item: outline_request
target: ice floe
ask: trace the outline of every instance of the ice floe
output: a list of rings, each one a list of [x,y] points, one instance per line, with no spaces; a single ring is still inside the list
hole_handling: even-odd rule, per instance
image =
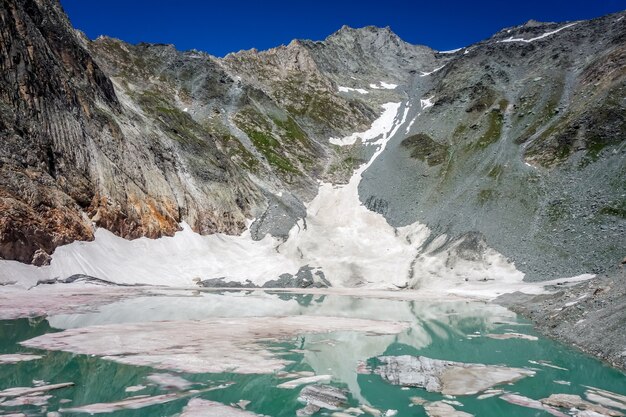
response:
[[[46,392],[59,389],[70,387],[75,384],[72,382],[67,382],[65,383],[60,383],[56,384],[46,385],[35,387],[18,387],[8,388],[4,390],[0,391],[0,397],[10,397],[27,396]]]
[[[153,374],[150,374],[146,379],[150,382],[158,385],[163,388],[167,389],[186,390],[193,385],[190,381],[178,376],[166,373],[157,373]]]
[[[511,333],[495,334],[488,334],[485,336],[492,339],[501,340],[516,339],[520,339],[532,341],[537,341],[538,337],[530,335],[520,333],[510,332]]]
[[[193,373],[215,373],[230,372],[246,374],[272,373],[281,369],[290,362],[267,348],[266,343],[271,340],[280,340],[304,333],[323,333],[337,331],[371,332],[383,335],[397,334],[407,328],[408,323],[334,317],[306,316],[290,317],[261,317],[122,324],[88,327],[77,329],[69,329],[59,333],[49,333],[21,343],[29,347],[63,351],[100,356],[120,363]]]
[[[571,409],[573,408],[581,410],[589,410],[604,415],[614,417],[623,416],[623,413],[609,409],[603,406],[586,401],[577,395],[569,394],[553,394],[546,398],[539,400],[544,404],[551,406],[562,408]]]
[[[257,414],[217,402],[198,398],[191,399],[183,410],[179,417],[248,417],[257,416]]]
[[[318,375],[314,376],[304,377],[292,380],[282,383],[277,386],[279,388],[289,389],[293,389],[299,386],[307,384],[318,383],[327,383],[331,381],[332,377],[331,375]]]
[[[418,356],[401,355],[403,356],[379,356],[378,359],[381,363],[372,371],[392,384],[397,385],[423,388],[430,392],[439,392],[445,395],[473,395],[500,384],[513,382],[535,374],[533,370],[500,366],[447,361]]]
[[[436,401],[424,404],[424,408],[426,413],[429,417],[473,417],[472,414],[457,410],[451,405],[443,401]]]
[[[29,354],[5,354],[0,356],[0,364],[13,364],[21,362],[36,360],[43,358],[39,355]]]
[[[557,409],[553,407],[546,405],[539,401],[521,395],[515,394],[505,394],[499,397],[499,398],[512,404],[518,405],[524,407],[540,410],[544,411],[556,417],[571,417],[567,414],[563,413]]]
[[[332,410],[330,411],[338,410],[347,403],[347,399],[346,392],[338,388],[326,385],[309,385],[302,389],[299,394],[298,399],[306,404],[305,408],[298,410],[297,415],[300,416],[308,416],[314,414],[322,409]]]

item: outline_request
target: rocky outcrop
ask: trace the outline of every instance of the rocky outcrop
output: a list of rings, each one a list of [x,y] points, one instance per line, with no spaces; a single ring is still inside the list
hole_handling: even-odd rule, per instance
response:
[[[556,285],[552,294],[533,296],[514,294],[500,297],[495,301],[532,320],[540,331],[549,336],[575,346],[621,369],[626,369],[626,334],[622,331],[626,318],[626,276],[623,270],[607,276],[603,276],[569,287]]]
[[[159,120],[149,119],[125,100],[85,46],[86,41],[73,30],[57,1],[3,1],[0,10],[3,26],[0,47],[2,127],[0,157],[0,205],[3,213],[0,220],[0,258],[44,264],[55,247],[76,240],[90,240],[93,236],[93,224],[106,228],[126,238],[155,237],[173,234],[181,221],[187,221],[195,230],[206,233],[218,231],[236,233],[243,229],[245,219],[260,198],[254,187],[235,164],[218,151],[210,136],[200,137],[193,128],[176,136],[172,131],[189,121],[184,115],[164,113]]]
[[[623,98],[626,84],[626,68],[623,64],[626,38],[625,13],[619,13],[592,20],[566,23],[534,23],[504,29],[488,39],[450,54],[437,54],[438,62],[415,78],[410,92],[412,108],[407,117],[412,121],[411,128],[391,141],[383,154],[369,168],[359,188],[361,201],[365,204],[373,199],[386,202],[384,215],[391,224],[399,227],[418,221],[427,225],[437,235],[445,234],[451,241],[469,232],[481,232],[488,245],[509,258],[529,281],[607,271],[623,258],[626,245],[626,220],[624,209],[626,190],[626,103]]]
[[[285,239],[295,222],[306,215],[305,204],[317,193],[320,180],[343,184],[373,151],[360,143],[340,147],[328,141],[367,129],[385,102],[407,102],[407,127],[398,132],[365,174],[359,186],[360,198],[367,207],[382,214],[394,227],[421,221],[433,231],[430,241],[442,236],[452,257],[474,262],[490,247],[507,256],[530,280],[600,271],[622,259],[626,233],[624,210],[625,141],[625,30],[618,14],[589,21],[560,24],[534,22],[502,30],[487,40],[449,54],[404,42],[388,28],[343,28],[322,41],[297,40],[267,51],[240,51],[219,59],[195,50],[182,52],[170,45],[136,44],[104,37],[92,41],[72,28],[57,0],[2,0],[0,10],[0,195],[0,258],[45,265],[56,247],[73,241],[94,239],[94,227],[103,227],[124,238],[171,236],[185,221],[198,233],[240,233],[252,217],[251,236],[258,240],[269,234]]]
[[[198,233],[241,233],[247,218],[260,217],[253,236],[260,239],[267,233],[284,237],[295,221],[304,215],[302,203],[316,193],[317,179],[324,174],[335,153],[327,144],[327,136],[346,134],[368,125],[377,112],[364,102],[337,94],[336,84],[320,70],[309,48],[296,40],[288,46],[261,53],[252,51],[235,54],[221,60],[196,51],[180,52],[168,45],[130,44],[104,37],[92,42],[72,28],[57,0],[1,1],[0,84],[0,258],[45,265],[56,247],[77,240],[92,240],[94,227],[102,227],[126,238],[171,236],[186,221]]]

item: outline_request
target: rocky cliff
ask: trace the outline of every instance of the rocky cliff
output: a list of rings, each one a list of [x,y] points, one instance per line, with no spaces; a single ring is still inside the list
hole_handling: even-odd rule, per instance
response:
[[[345,184],[356,168],[372,154],[374,146],[330,140],[366,130],[380,114],[382,103],[405,102],[409,124],[393,136],[385,150],[364,173],[358,189],[362,203],[383,215],[393,227],[422,222],[434,232],[425,245],[440,251],[453,250],[461,257],[480,260],[489,245],[514,261],[518,269],[537,279],[602,271],[622,260],[626,243],[626,69],[626,27],[623,13],[589,21],[558,24],[533,22],[503,30],[487,40],[449,54],[405,43],[387,28],[343,28],[323,41],[298,41],[266,51],[240,51],[220,59],[198,51],[179,52],[172,45],[130,44],[104,36],[92,41],[73,29],[57,0],[0,0],[0,140],[0,258],[39,265],[47,263],[54,248],[72,241],[92,239],[97,226],[126,238],[171,236],[184,221],[201,234],[242,232],[250,218],[252,238],[285,237],[297,220],[306,215],[305,204],[317,194],[319,180]]]
[[[626,28],[622,13],[593,20],[558,24],[532,22],[503,30],[489,39],[447,55],[451,58],[436,71],[416,77],[409,91],[414,102],[424,101],[409,116],[415,120],[404,136],[397,136],[368,171],[360,188],[361,200],[372,209],[383,213],[391,224],[401,226],[419,220],[434,229],[433,239],[444,234],[448,244],[463,237],[480,252],[479,242],[486,242],[512,260],[528,279],[575,275],[585,272],[598,273],[617,266],[626,253]]]
[[[312,57],[312,48],[298,42],[266,52],[244,51],[221,60],[196,51],[180,52],[168,45],[130,45],[116,39],[102,38],[92,42],[73,29],[58,2],[42,0],[15,1],[3,0],[1,4],[0,95],[1,116],[0,183],[0,258],[43,265],[57,246],[76,240],[92,240],[94,227],[104,227],[125,238],[171,236],[184,220],[198,233],[241,233],[247,218],[259,217],[270,207],[275,219],[288,212],[289,219],[302,217],[302,201],[315,195],[317,179],[327,173],[334,154],[327,144],[327,134],[342,135],[364,127],[376,116],[376,109],[361,101],[338,95],[335,83],[320,70]],[[286,233],[294,222],[266,221],[254,225],[260,236],[267,232]]]

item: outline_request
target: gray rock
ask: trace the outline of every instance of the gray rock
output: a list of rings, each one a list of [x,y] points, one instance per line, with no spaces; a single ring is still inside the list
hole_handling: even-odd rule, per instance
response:
[[[347,402],[347,399],[345,391],[329,385],[319,385],[308,385],[301,390],[298,399],[308,404],[303,410],[299,410],[298,415],[310,415],[323,408],[329,410],[337,410],[344,406]]]

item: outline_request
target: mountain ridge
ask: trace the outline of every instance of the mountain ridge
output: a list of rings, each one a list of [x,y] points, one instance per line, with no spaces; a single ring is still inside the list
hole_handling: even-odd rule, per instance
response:
[[[57,1],[30,0],[25,3],[3,0],[3,11],[9,24],[0,56],[7,75],[24,70],[21,78],[3,77],[3,91],[33,90],[42,112],[30,96],[3,96],[2,108],[31,103],[33,109],[17,118],[4,115],[2,136],[13,141],[1,148],[0,189],[5,215],[0,222],[2,259],[45,265],[56,247],[77,240],[92,240],[94,227],[103,227],[125,238],[170,236],[186,221],[195,232],[241,234],[252,217],[251,236],[257,240],[268,234],[285,240],[294,224],[306,215],[305,205],[318,193],[319,181],[345,185],[355,169],[372,155],[374,147],[360,143],[342,147],[328,141],[368,129],[385,102],[408,102],[411,123],[364,175],[359,191],[363,205],[384,215],[394,227],[423,221],[449,244],[465,238],[479,255],[486,242],[516,261],[517,266],[541,279],[564,273],[602,272],[619,259],[620,230],[624,230],[618,184],[614,190],[597,186],[599,208],[592,209],[598,228],[607,226],[610,239],[597,247],[604,255],[584,254],[579,261],[569,255],[573,245],[552,245],[548,230],[575,227],[578,221],[567,221],[560,208],[583,214],[579,200],[519,202],[509,182],[541,177],[507,165],[525,162],[546,170],[546,180],[523,189],[522,195],[549,195],[562,188],[573,191],[580,174],[569,161],[591,151],[585,165],[594,168],[610,160],[610,172],[623,179],[623,137],[620,129],[621,89],[624,33],[616,24],[623,12],[589,21],[524,25],[504,29],[485,40],[448,54],[403,41],[387,27],[341,28],[322,41],[297,40],[265,51],[243,50],[220,58],[196,50],[179,51],[170,45],[138,43],[134,46],[107,36],[91,41],[72,28]],[[545,236],[524,246],[525,256],[517,254],[518,245],[498,236],[523,220],[532,222]],[[15,54],[28,56],[30,50],[41,55],[40,62],[55,70],[51,77],[29,79],[26,74],[38,65],[28,60],[15,64]],[[459,204],[454,203],[478,165],[486,168],[475,195]],[[521,218],[492,208],[493,206],[529,204]],[[45,127],[40,137],[16,123],[18,118]],[[595,95],[579,88],[578,64],[588,69],[580,74],[586,86],[600,85]],[[576,123],[597,137],[588,142],[585,135],[570,141]],[[588,62],[574,38],[600,40],[584,43],[593,62]],[[566,164],[570,177],[552,181],[548,172],[560,172]],[[34,43],[24,44],[20,28],[33,32]],[[552,252],[554,268],[536,267]],[[489,153],[498,148],[500,161],[492,165]],[[602,235],[588,224],[587,236]],[[78,98],[64,102],[67,91]],[[42,150],[29,151],[33,140]],[[495,232],[485,221],[489,213]],[[455,171],[452,160],[465,167]],[[54,37],[67,41],[62,45],[55,43]],[[515,160],[522,149],[524,158]]]

